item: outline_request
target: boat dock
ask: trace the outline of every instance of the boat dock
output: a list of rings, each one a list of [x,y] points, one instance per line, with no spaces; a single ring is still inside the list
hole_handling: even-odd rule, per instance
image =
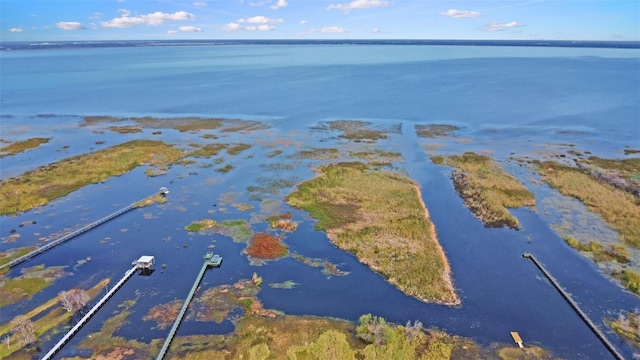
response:
[[[550,282],[553,286],[563,297],[585,323],[592,331],[615,358],[619,360],[624,360],[624,358],[617,349],[606,337],[602,332],[588,316],[584,311],[582,311],[578,305],[567,292],[563,289],[559,283],[546,269],[537,259],[532,253],[524,253],[522,256],[527,259],[531,260],[536,266]]]
[[[206,271],[210,267],[219,267],[222,261],[221,257],[212,253],[214,252],[207,252],[204,256],[204,262],[200,271],[187,297],[184,302],[182,307],[169,333],[166,338],[164,343],[156,359],[157,360],[162,360],[167,352],[172,340],[176,333],[178,328],[180,325],[192,299]]]
[[[154,256],[142,256],[139,260],[134,262],[132,268],[128,270],[120,280],[100,299],[74,327],[69,330],[62,339],[55,344],[53,348],[42,357],[41,360],[45,360],[52,359],[64,346],[95,314],[124,284],[128,280],[129,280],[136,271],[139,270],[145,271],[152,267],[155,262]]]
[[[139,206],[144,201],[157,195],[161,195],[166,196],[169,192],[168,188],[162,187],[159,191],[139,201],[133,203],[96,221],[84,226],[81,228],[59,238],[44,245],[33,251],[0,266],[0,271],[6,268],[12,268],[37,256],[69,240],[90,230],[115,218]]]

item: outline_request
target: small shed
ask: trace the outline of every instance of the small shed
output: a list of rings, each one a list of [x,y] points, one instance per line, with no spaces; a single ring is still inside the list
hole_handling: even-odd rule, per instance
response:
[[[154,269],[155,261],[155,257],[153,256],[148,256],[144,255],[146,256],[141,256],[138,260],[134,261],[132,265],[136,265],[136,269],[145,270],[150,270]]]

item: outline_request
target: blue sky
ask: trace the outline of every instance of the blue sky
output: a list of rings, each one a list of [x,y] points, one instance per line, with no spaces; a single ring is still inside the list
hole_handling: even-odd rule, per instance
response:
[[[458,1],[450,0],[174,0],[0,0],[0,40],[8,41],[179,39],[506,39],[621,40],[640,40],[640,0],[512,0],[502,1],[480,0]]]

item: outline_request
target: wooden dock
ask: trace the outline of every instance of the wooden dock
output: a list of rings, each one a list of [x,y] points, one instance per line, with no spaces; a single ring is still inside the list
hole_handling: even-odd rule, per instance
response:
[[[93,306],[81,320],[76,323],[74,327],[67,332],[64,337],[55,344],[53,348],[46,353],[40,360],[48,360],[53,358],[68,342],[97,312],[123,285],[126,281],[130,279],[135,272],[139,269],[144,271],[146,268],[141,267],[138,263],[134,262],[132,268],[128,270],[120,280]]]
[[[162,360],[166,354],[173,338],[175,335],[180,325],[192,299],[206,271],[210,267],[219,267],[223,258],[216,255],[214,256],[213,252],[207,252],[204,256],[204,262],[200,271],[187,297],[184,302],[182,307],[169,333],[166,338],[164,343],[156,359],[157,360]]]
[[[140,203],[148,199],[157,195],[166,195],[169,191],[163,187],[157,192],[139,201],[133,203],[96,221],[84,226],[83,227],[46,244],[33,251],[0,266],[0,271],[6,268],[12,268],[37,256],[65,242],[115,218],[139,206]]]
[[[624,358],[617,349],[606,337],[602,332],[588,316],[587,314],[582,311],[578,305],[569,294],[563,289],[559,283],[546,269],[537,259],[532,253],[524,253],[522,256],[527,259],[531,260],[536,266],[550,282],[553,286],[562,296],[573,309],[598,338],[614,357],[619,360],[624,360]]]

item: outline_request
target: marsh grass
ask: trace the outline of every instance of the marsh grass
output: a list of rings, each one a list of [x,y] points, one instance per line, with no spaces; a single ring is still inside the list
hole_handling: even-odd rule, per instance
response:
[[[331,240],[340,248],[354,253],[358,259],[386,277],[390,282],[409,295],[428,301],[444,303],[454,303],[458,301],[452,286],[446,258],[435,236],[433,225],[428,219],[415,182],[395,172],[377,169],[360,162],[330,164],[320,168],[320,174],[314,179],[300,184],[297,190],[287,197],[287,202],[292,206],[306,210],[317,220],[316,228],[326,232]]]
[[[493,227],[507,226],[518,230],[519,226],[518,219],[511,215],[507,209],[535,205],[535,200],[532,193],[528,190],[514,177],[506,173],[503,168],[487,156],[469,152],[459,155],[453,155],[445,157],[433,156],[432,161],[437,164],[443,164],[456,168],[452,173],[452,177],[456,190],[467,206],[486,226]]]
[[[252,147],[250,144],[246,144],[242,143],[240,144],[236,144],[227,148],[227,153],[230,155],[236,155],[242,152],[243,151],[248,149]]]
[[[447,137],[451,136],[453,132],[460,129],[459,127],[453,125],[439,124],[416,124],[415,127],[418,136],[422,138],[430,138]]]
[[[328,122],[329,129],[342,131],[344,133],[340,137],[358,142],[374,142],[380,139],[386,139],[387,137],[383,131],[370,128],[371,123],[362,121],[348,120],[339,120]]]
[[[32,320],[34,328],[38,337],[41,337],[50,331],[54,331],[62,325],[69,321],[72,314],[64,310],[59,304],[59,298],[56,296],[24,314],[28,318]],[[14,340],[9,342],[9,346],[0,346],[0,358],[3,359],[20,349],[18,342]],[[109,279],[104,279],[87,291],[88,296],[92,299],[99,295],[102,289],[108,285],[110,281]],[[11,330],[10,321],[0,326],[0,337],[6,336]]]
[[[0,182],[0,216],[28,210],[40,206],[44,205],[53,200],[64,196],[87,185],[104,181],[113,176],[119,176],[141,165],[146,164],[153,166],[160,166],[174,163],[184,156],[183,152],[159,141],[143,140],[135,140],[94,152],[65,159],[25,173],[15,178],[11,178]]]
[[[199,118],[193,117],[171,118],[139,117],[130,118],[122,117],[100,116],[88,116],[83,118],[83,125],[98,125],[104,123],[113,123],[130,121],[134,123],[139,127],[155,129],[174,129],[183,132],[216,129],[221,128],[223,120],[212,118]]]
[[[613,274],[614,277],[622,281],[625,287],[636,294],[640,295],[640,273],[629,269],[624,269],[621,271]]]
[[[46,267],[43,265],[39,265],[23,269],[20,276],[13,278],[2,278],[0,281],[0,290],[2,294],[0,297],[0,308],[9,305],[13,304],[21,300],[30,298],[37,293],[51,284],[56,280],[66,275],[62,267],[58,266]]]
[[[640,249],[640,205],[634,196],[624,191],[607,184],[598,181],[582,170],[553,162],[535,162],[539,173],[543,176],[541,179],[564,195],[573,197],[585,204],[590,211],[599,215],[610,225],[620,233],[620,240],[636,249]]]
[[[39,246],[29,246],[27,247],[23,247],[11,249],[4,251],[0,252],[0,266],[8,263],[37,249]]]
[[[133,126],[112,126],[108,128],[110,131],[122,134],[139,133],[143,131],[141,128]]]
[[[589,241],[588,243],[584,243],[570,236],[565,236],[564,239],[567,244],[578,251],[589,253],[595,262],[606,262],[615,261],[622,264],[630,262],[631,252],[621,244],[610,244],[606,245],[594,240]]]
[[[210,219],[203,219],[198,221],[194,221],[190,224],[184,227],[185,230],[192,232],[197,232],[211,228],[215,227],[217,223],[216,220]]]
[[[637,308],[635,312],[620,313],[617,319],[609,322],[610,327],[626,341],[633,345],[636,349],[640,348],[640,313],[637,312]]]
[[[325,160],[329,160],[338,158],[339,154],[339,150],[336,148],[311,148],[311,149],[299,151],[293,155],[293,158],[298,159],[308,159]]]
[[[47,138],[31,138],[22,141],[18,141],[4,147],[0,148],[0,158],[7,156],[13,155],[32,149],[36,148],[42,144],[46,143],[51,139]]]

